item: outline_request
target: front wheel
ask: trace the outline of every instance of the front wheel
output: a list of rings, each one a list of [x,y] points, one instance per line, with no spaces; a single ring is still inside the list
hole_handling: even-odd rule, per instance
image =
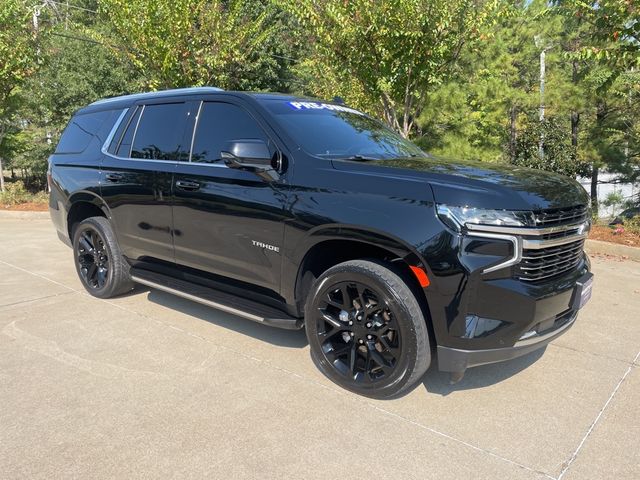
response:
[[[427,326],[422,310],[410,288],[392,266],[374,261],[357,260],[342,263],[331,268],[318,278],[307,301],[305,311],[305,326],[313,360],[320,370],[331,380],[344,388],[361,395],[376,398],[387,398],[401,395],[414,386],[422,377],[430,365],[430,350]]]

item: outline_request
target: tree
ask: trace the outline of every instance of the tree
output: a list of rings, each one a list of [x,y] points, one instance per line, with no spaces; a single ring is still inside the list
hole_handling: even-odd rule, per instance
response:
[[[539,107],[538,91],[539,77],[538,57],[539,53],[534,41],[535,36],[542,33],[547,37],[552,37],[554,22],[545,17],[546,5],[525,0],[502,4],[498,22],[494,25],[487,25],[480,33],[480,40],[471,48],[464,49],[459,60],[446,80],[427,94],[427,102],[417,124],[422,135],[417,141],[426,149],[440,155],[466,159],[476,159],[495,162],[514,158],[518,132],[523,122]]]
[[[617,72],[621,72],[640,67],[640,5],[633,0],[560,0],[556,2],[567,16],[580,19],[589,25],[590,39],[579,52],[583,58],[594,58],[603,63],[607,64]]]
[[[273,38],[278,32],[277,28],[279,17],[262,2],[244,2],[240,0],[156,0],[101,0],[100,7],[113,29],[113,36],[104,40],[116,47],[115,52],[125,55],[141,74],[148,88],[160,88],[213,85],[228,89],[250,89],[276,83],[282,70],[277,67],[287,59],[270,56],[270,50],[280,50]]]
[[[588,164],[576,161],[576,156],[571,141],[571,135],[569,130],[563,127],[562,123],[552,117],[540,122],[536,119],[531,119],[524,125],[516,143],[515,155],[512,161],[513,164],[526,167],[556,172],[567,176],[574,177],[585,174],[588,169]],[[540,157],[539,146],[539,140],[542,134],[544,140],[543,151],[544,155]]]
[[[492,18],[496,2],[477,0],[392,0],[381,2],[372,2],[368,0],[334,1],[303,0],[295,2],[275,0],[280,7],[294,15],[302,27],[300,37],[312,41],[311,54],[301,67],[310,71],[311,89],[315,94],[326,97],[341,95],[352,104],[372,113],[381,113],[387,123],[407,138],[412,131],[415,123],[425,105],[427,93],[436,85],[442,82],[464,46],[473,42],[478,38],[479,27]]]
[[[37,65],[36,59],[37,53],[35,35],[30,26],[31,14],[27,2],[20,0],[0,0],[0,7],[0,153],[2,149],[2,144],[12,125],[15,108],[17,103],[13,97],[15,90],[31,75],[35,72]],[[4,180],[2,158],[0,156],[0,189],[4,192]]]

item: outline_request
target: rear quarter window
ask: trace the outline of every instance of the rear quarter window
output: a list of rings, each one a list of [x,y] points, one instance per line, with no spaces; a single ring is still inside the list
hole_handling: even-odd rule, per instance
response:
[[[55,153],[60,154],[82,153],[97,134],[104,123],[108,119],[112,113],[111,111],[102,111],[99,112],[77,115],[73,117],[65,129],[57,146]]]

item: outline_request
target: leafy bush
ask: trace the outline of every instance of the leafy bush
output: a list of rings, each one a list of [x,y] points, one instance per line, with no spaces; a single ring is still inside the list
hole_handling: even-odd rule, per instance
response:
[[[7,183],[5,186],[5,191],[0,193],[0,205],[11,206],[27,202],[46,203],[48,198],[48,194],[42,191],[34,194],[28,191],[25,187],[23,181],[19,180],[12,183]]]
[[[6,184],[4,192],[0,192],[0,203],[7,205],[13,205],[26,202],[31,195],[26,189],[24,183],[21,181],[17,181],[15,182]]]
[[[637,215],[629,219],[624,219],[623,224],[625,231],[631,233],[635,235],[640,235],[640,215]]]

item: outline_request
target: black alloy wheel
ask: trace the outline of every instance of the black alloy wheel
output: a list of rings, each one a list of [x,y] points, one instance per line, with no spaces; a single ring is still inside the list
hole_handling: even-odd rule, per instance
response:
[[[130,291],[134,286],[129,273],[130,268],[120,250],[110,223],[105,217],[90,217],[73,226],[73,246],[76,270],[85,289],[93,296],[100,298],[109,298]]]
[[[332,286],[324,292],[318,306],[317,333],[321,340],[322,351],[331,364],[345,377],[357,383],[372,383],[389,376],[397,365],[402,349],[402,341],[396,318],[390,306],[390,298],[360,282],[340,282]]]
[[[92,289],[102,289],[106,285],[110,269],[110,259],[105,245],[105,241],[96,229],[92,227],[85,227],[79,234],[79,244],[76,253],[76,259],[78,263],[78,270],[85,285]]]
[[[337,265],[327,270],[314,283],[305,307],[305,326],[312,359],[321,372],[336,384],[353,392],[375,398],[385,398],[396,397],[412,388],[420,379],[430,365],[431,356],[428,331],[423,310],[414,294],[415,288],[409,285],[410,280],[395,266],[375,260],[352,260]]]

